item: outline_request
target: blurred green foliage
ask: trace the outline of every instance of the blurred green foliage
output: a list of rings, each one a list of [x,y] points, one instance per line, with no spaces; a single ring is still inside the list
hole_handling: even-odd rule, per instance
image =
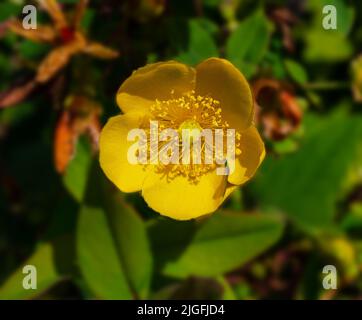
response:
[[[38,88],[19,104],[0,110],[0,299],[141,299],[145,298],[172,299],[182,298],[243,299],[277,298],[302,299],[361,298],[362,292],[362,129],[361,104],[352,97],[352,78],[349,65],[362,51],[362,4],[356,1],[338,0],[272,1],[206,0],[130,1],[107,0],[90,2],[81,25],[91,37],[119,51],[121,56],[114,60],[102,61],[77,55],[54,79]],[[114,101],[118,86],[137,68],[151,62],[173,59],[192,65],[212,56],[224,57],[235,64],[251,82],[263,78],[276,79],[292,89],[295,102],[303,112],[301,125],[281,141],[264,136],[267,148],[266,160],[253,180],[234,193],[221,209],[212,216],[185,222],[172,221],[153,212],[138,194],[123,195],[105,178],[89,140],[82,136],[77,141],[75,151],[64,174],[57,173],[53,162],[54,132],[68,96],[76,94],[85,95],[102,104],[101,122],[120,112]],[[32,77],[38,65],[51,48],[0,30],[0,90],[4,91]],[[20,17],[24,1],[7,0],[0,2],[0,22],[15,16]],[[322,268],[328,264],[336,265],[338,272],[338,289],[329,291],[322,288]],[[38,285],[36,290],[23,290],[23,267],[26,263],[37,267]],[[337,30],[324,30],[322,9],[325,4],[334,4],[337,9]],[[67,12],[78,1],[60,1]],[[39,21],[48,21],[49,17],[39,9]]]

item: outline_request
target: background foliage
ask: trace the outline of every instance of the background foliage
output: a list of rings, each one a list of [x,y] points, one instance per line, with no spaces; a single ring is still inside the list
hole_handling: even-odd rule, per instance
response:
[[[278,298],[297,299],[362,298],[362,64],[358,58],[362,42],[362,7],[359,1],[332,0],[288,1],[189,0],[89,1],[81,27],[89,37],[118,51],[120,56],[111,60],[101,60],[82,54],[74,55],[67,64],[48,81],[40,84],[29,94],[25,94],[22,85],[33,78],[40,63],[52,48],[20,37],[6,28],[7,19],[22,16],[23,0],[5,0],[0,3],[0,103],[0,268],[0,299],[76,299],[140,299],[144,298],[175,299],[179,298],[252,299]],[[237,66],[252,83],[259,110],[256,120],[267,146],[267,157],[255,178],[231,197],[216,214],[195,221],[179,222],[164,218],[150,210],[138,194],[120,194],[106,178],[97,163],[97,120],[103,125],[108,117],[120,112],[114,101],[118,86],[137,68],[151,62],[175,59],[193,66],[211,55],[227,58]],[[336,265],[338,272],[338,289],[329,291],[322,288],[322,267],[328,264]],[[33,263],[38,269],[38,290],[23,290],[22,266]],[[323,30],[322,25],[322,7],[332,3],[337,7],[337,30]],[[64,12],[73,12],[76,0],[60,0]],[[44,10],[38,10],[39,22],[50,22],[49,17]],[[11,105],[4,105],[9,96],[17,101]],[[72,103],[74,97],[82,97],[82,102]],[[71,116],[70,124],[61,121]],[[256,91],[257,84],[266,91]]]

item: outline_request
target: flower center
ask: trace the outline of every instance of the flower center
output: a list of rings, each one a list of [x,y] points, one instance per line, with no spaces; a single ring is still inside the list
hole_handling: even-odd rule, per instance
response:
[[[178,129],[179,136],[181,136],[184,142],[189,143],[191,144],[192,142],[201,138],[202,129],[198,122],[193,119],[189,119],[183,122],[182,122]]]
[[[179,131],[182,132],[182,130],[193,130],[195,129],[201,131],[202,129],[198,122],[193,119],[189,119],[181,123],[181,125],[179,127]]]
[[[152,121],[157,121],[159,135],[166,129],[173,129],[177,133],[177,137],[171,137],[166,141],[159,142],[157,146],[159,152],[163,151],[173,145],[176,149],[177,155],[174,148],[169,149],[166,154],[171,157],[172,156],[177,157],[178,163],[173,162],[168,164],[160,163],[156,164],[156,171],[167,176],[169,180],[179,175],[186,176],[191,181],[196,183],[201,176],[219,166],[223,166],[226,164],[216,164],[216,158],[224,157],[227,151],[227,140],[229,124],[223,119],[219,101],[207,96],[196,95],[193,90],[181,97],[167,100],[156,100],[154,104],[150,107]],[[189,163],[185,163],[184,159],[185,149],[185,145],[190,147],[191,153],[194,149],[195,143],[200,152],[201,163],[195,160],[194,154],[191,154]],[[218,156],[215,146],[216,134],[222,134],[223,145],[218,150]],[[239,146],[240,134],[236,132],[235,143],[236,152],[241,151],[237,149]],[[148,143],[149,148],[152,148],[152,143]],[[213,135],[210,140],[209,135]]]

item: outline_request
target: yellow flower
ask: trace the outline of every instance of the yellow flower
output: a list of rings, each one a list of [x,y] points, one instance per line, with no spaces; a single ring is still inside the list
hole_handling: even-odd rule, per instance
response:
[[[233,190],[247,181],[253,176],[265,156],[264,145],[252,121],[254,112],[252,95],[248,83],[240,72],[227,60],[216,58],[209,58],[193,68],[174,61],[163,62],[151,64],[137,70],[122,84],[117,94],[117,102],[124,114],[110,118],[100,134],[100,165],[107,176],[122,192],[134,192],[141,191],[145,200],[150,207],[161,214],[179,220],[187,220],[214,212]],[[228,166],[232,162],[222,164],[201,162],[186,164],[182,162],[175,164],[151,163],[153,162],[131,164],[127,155],[134,142],[130,141],[128,135],[131,130],[137,128],[144,129],[147,134],[147,142],[150,142],[150,121],[159,121],[158,131],[169,128],[180,132],[184,129],[210,129],[214,133],[217,129],[225,132],[229,129],[235,129],[235,153],[234,169],[227,175],[217,174],[217,168]],[[208,147],[204,140],[202,146],[203,158]],[[148,156],[152,151],[148,144]],[[162,148],[163,144],[159,144],[157,148]],[[222,149],[225,157],[226,150]],[[182,149],[182,144],[178,146]]]

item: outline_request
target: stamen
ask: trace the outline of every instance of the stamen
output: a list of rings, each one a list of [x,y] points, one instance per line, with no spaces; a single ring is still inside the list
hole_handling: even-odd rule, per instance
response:
[[[177,164],[171,163],[166,165],[161,163],[156,164],[156,171],[171,180],[179,175],[187,177],[192,183],[197,183],[201,176],[218,167],[215,160],[212,162],[210,158],[210,153],[216,158],[220,159],[226,156],[227,150],[227,131],[229,124],[222,118],[222,110],[220,106],[220,102],[210,97],[206,96],[195,95],[194,90],[181,97],[161,101],[157,99],[150,109],[152,121],[158,121],[158,127],[159,133],[163,130],[169,128],[176,130],[179,134],[179,161]],[[217,129],[222,130],[223,134],[223,150],[216,152],[214,140],[211,145],[207,140],[202,138],[201,131],[204,129],[210,129],[214,136]],[[190,163],[182,163],[182,157],[185,149],[182,140],[182,136],[186,137],[187,142],[191,144],[191,152]],[[200,142],[202,163],[196,163],[192,155],[193,143]],[[235,138],[235,154],[240,156],[241,152],[240,145],[241,134],[236,131]],[[158,152],[170,141],[158,143],[158,150],[153,150]],[[148,137],[149,141],[150,132],[149,128],[145,127]],[[148,144],[150,149],[150,140]],[[196,134],[198,130],[200,134]]]

